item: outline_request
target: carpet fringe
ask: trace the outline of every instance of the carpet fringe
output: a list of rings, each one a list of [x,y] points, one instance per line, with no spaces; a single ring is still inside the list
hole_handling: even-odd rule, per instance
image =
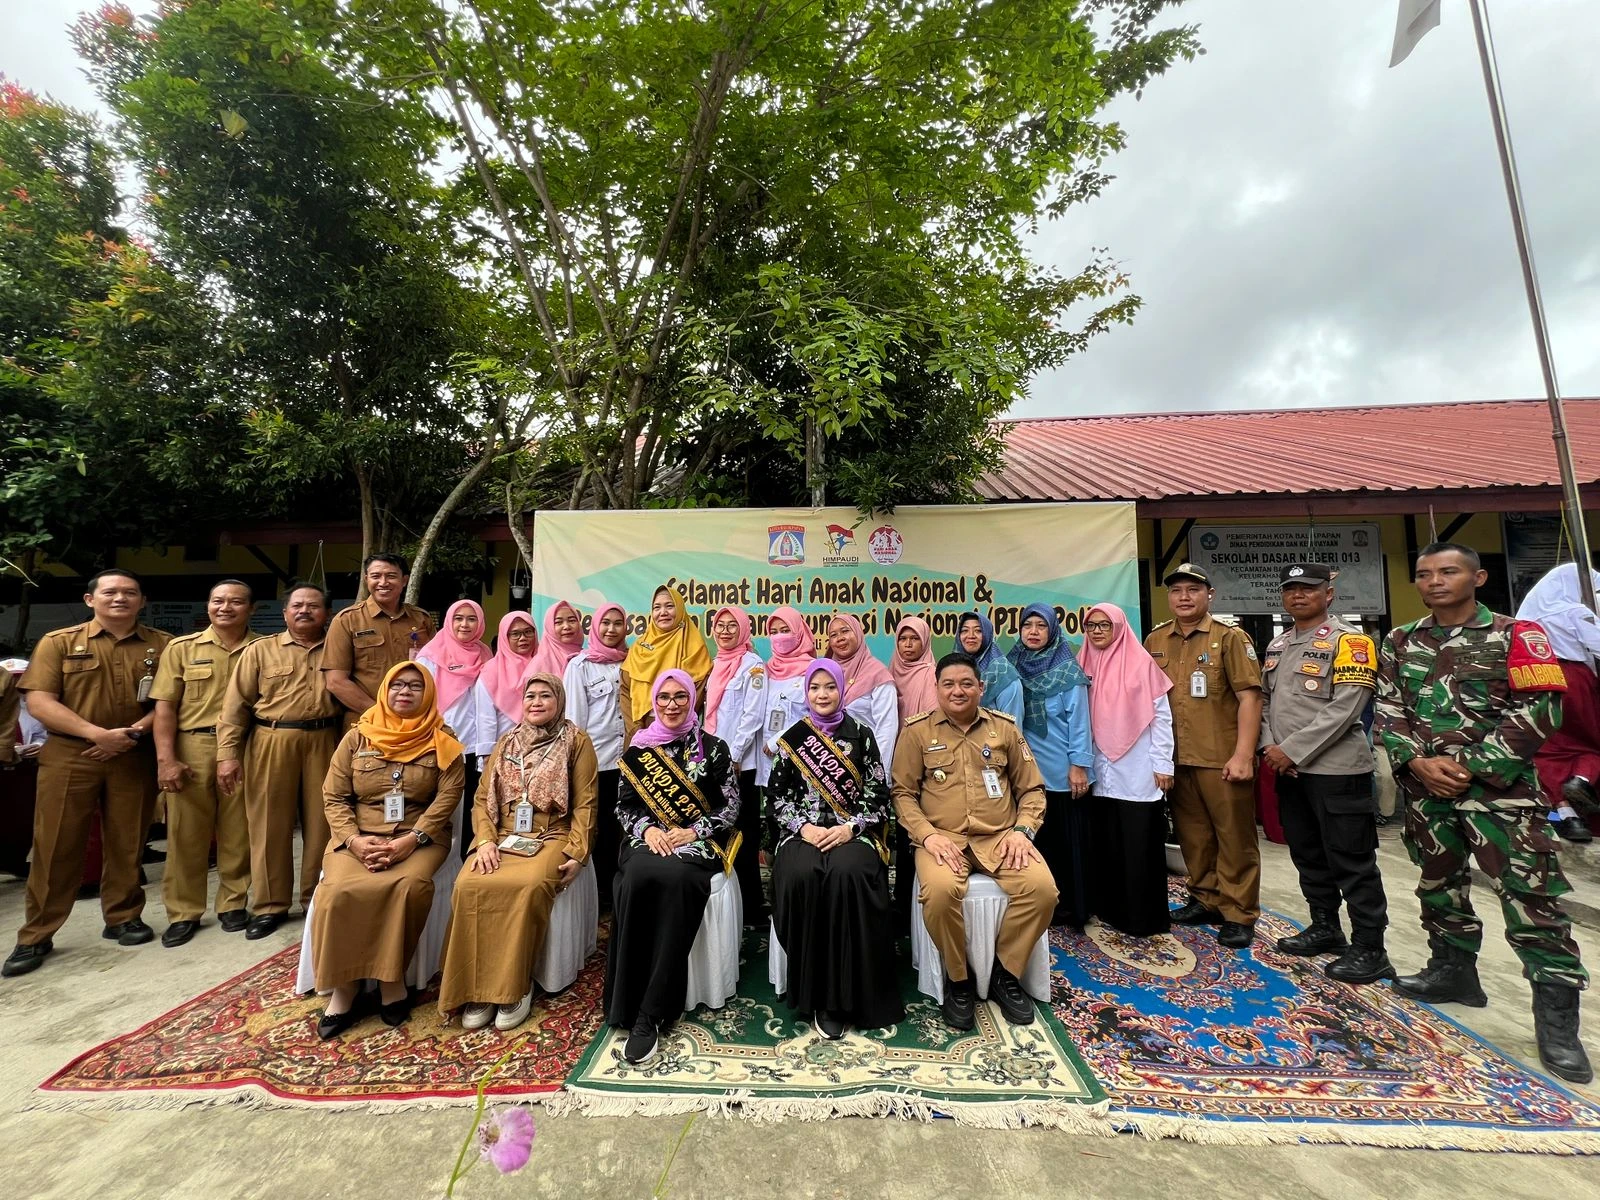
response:
[[[153,1111],[230,1106],[251,1110],[293,1110],[323,1112],[356,1112],[384,1116],[425,1110],[470,1109],[476,1105],[476,1093],[395,1098],[302,1099],[271,1094],[255,1086],[201,1091],[134,1092],[109,1094],[87,1093],[36,1094],[18,1109],[23,1112],[109,1111]],[[491,1094],[491,1104],[540,1104],[560,1096],[559,1092]]]

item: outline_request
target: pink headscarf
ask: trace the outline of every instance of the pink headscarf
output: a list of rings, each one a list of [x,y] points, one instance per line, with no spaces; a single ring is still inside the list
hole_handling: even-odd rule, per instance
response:
[[[745,654],[753,652],[751,642],[752,622],[743,609],[736,606],[727,606],[713,611],[708,625],[714,626],[718,618],[724,613],[731,614],[738,625],[738,640],[732,649],[725,650],[718,646],[712,670],[706,684],[706,712],[704,727],[707,732],[715,734],[718,708],[728,685],[732,681]]]
[[[865,644],[863,627],[859,619],[851,614],[837,613],[830,619],[830,629],[833,622],[843,622],[854,631],[858,643],[856,651],[847,657],[832,656],[844,673],[846,687],[842,705],[848,705],[881,685],[894,682],[890,671],[869,652]]]
[[[522,723],[524,708],[524,679],[537,653],[517,654],[511,648],[509,634],[513,625],[519,620],[534,629],[531,613],[514,611],[505,615],[499,622],[495,654],[482,669],[479,679],[501,713],[514,722]]]
[[[1087,637],[1078,653],[1080,664],[1092,679],[1089,691],[1092,738],[1098,749],[1114,762],[1127,754],[1154,719],[1156,699],[1171,690],[1172,682],[1130,630],[1125,613],[1116,604],[1099,603],[1089,610],[1108,617],[1114,626],[1112,643],[1104,650],[1096,649]]]
[[[576,607],[565,601],[559,601],[546,612],[539,646],[525,675],[540,673],[549,674],[563,679],[566,665],[585,648],[581,624],[581,616]],[[555,618],[563,607],[579,617],[579,626],[572,638],[564,641],[557,637]]]
[[[697,701],[697,690],[691,676],[683,670],[673,668],[662,672],[651,685],[651,704],[654,717],[652,721],[635,732],[629,744],[633,748],[658,746],[690,736],[695,736],[697,750],[704,752],[699,740],[699,720],[696,709]],[[676,729],[669,729],[654,711],[656,699],[663,685],[670,680],[680,683],[688,694],[688,720]]]
[[[468,599],[456,601],[447,609],[440,630],[417,652],[438,667],[435,678],[437,708],[442,712],[447,709],[463,694],[469,690],[493,655],[482,639],[486,626],[485,616],[480,604]],[[452,631],[453,618],[462,609],[470,610],[478,619],[478,635],[470,642],[460,641]]]
[[[909,616],[901,620],[895,631],[897,646],[888,666],[899,696],[899,709],[902,721],[918,713],[931,711],[938,706],[935,676],[935,661],[932,651],[930,626],[921,617]],[[922,654],[910,664],[905,662],[899,652],[898,641],[901,634],[907,627],[917,633],[922,642]]]
[[[595,611],[591,619],[590,632],[583,654],[584,659],[599,663],[620,663],[625,659],[628,649],[625,635],[620,647],[608,647],[598,638],[598,626],[603,615],[613,610],[626,621],[626,613],[621,605],[611,602],[604,602]]]
[[[774,609],[769,618],[776,618],[787,626],[787,633],[768,633],[772,653],[766,665],[769,678],[782,680],[799,676],[815,657],[813,636],[804,618],[795,608],[785,606]]]

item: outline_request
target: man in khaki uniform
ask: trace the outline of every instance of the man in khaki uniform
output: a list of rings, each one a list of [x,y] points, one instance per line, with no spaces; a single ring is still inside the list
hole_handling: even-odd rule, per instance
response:
[[[245,929],[249,919],[246,903],[250,880],[250,849],[244,787],[223,795],[216,787],[216,729],[227,687],[240,652],[255,636],[248,628],[254,600],[249,586],[239,580],[225,580],[212,587],[207,600],[208,629],[173,639],[163,654],[151,695],[155,702],[154,732],[158,787],[167,794],[167,857],[163,882],[163,898],[170,924],[160,940],[168,949],[187,943],[198,930],[207,905],[208,851],[215,834],[219,883],[216,904],[219,925],[229,933]]]
[[[293,890],[293,831],[297,813],[301,827],[300,903],[306,907],[317,883],[329,835],[323,800],[323,784],[332,755],[341,737],[342,718],[321,669],[328,604],[325,592],[315,585],[299,584],[289,590],[284,609],[285,633],[256,640],[240,651],[224,701],[217,732],[217,785],[229,796],[240,787],[241,773],[250,780],[245,803],[250,832],[252,884],[256,893],[255,913],[245,929],[248,939],[265,938],[285,920]]]
[[[1169,799],[1189,879],[1190,901],[1171,915],[1175,924],[1219,926],[1217,942],[1232,948],[1249,947],[1259,913],[1260,860],[1252,779],[1263,704],[1261,674],[1254,646],[1239,628],[1213,619],[1209,611],[1213,593],[1204,570],[1185,562],[1164,578],[1175,619],[1155,627],[1145,640],[1145,648],[1170,678],[1177,767]]]
[[[395,554],[382,553],[369,556],[362,565],[368,598],[338,613],[329,629],[322,664],[329,689],[346,710],[344,724],[348,730],[375,701],[376,692],[389,668],[414,656],[433,636],[436,629],[429,613],[402,602],[410,572],[405,557]]]
[[[936,669],[939,708],[907,720],[897,741],[892,772],[892,792],[898,818],[913,845],[925,924],[941,955],[946,976],[942,1009],[946,1021],[959,1030],[974,1027],[975,994],[968,967],[963,902],[972,870],[992,876],[1009,897],[997,944],[989,992],[1008,1020],[1017,1025],[1033,1021],[1033,1004],[1018,982],[1035,944],[1048,927],[1059,894],[1054,879],[1033,843],[1045,812],[1044,782],[1028,746],[1010,714],[979,707],[982,685],[978,666],[970,656],[959,652],[943,656]]]
[[[153,717],[147,703],[160,655],[171,635],[137,623],[145,599],[138,579],[125,571],[106,570],[91,578],[84,599],[94,616],[88,622],[48,633],[41,639],[20,684],[32,714],[50,733],[41,755],[25,922],[2,972],[9,977],[35,970],[53,947],[52,936],[67,920],[81,883],[85,850],[94,818],[100,817],[103,847],[101,903],[105,924],[102,936],[127,947],[149,942],[155,934],[141,918],[145,899],[139,876],[143,846],[154,812],[156,792],[153,755],[148,736]]]

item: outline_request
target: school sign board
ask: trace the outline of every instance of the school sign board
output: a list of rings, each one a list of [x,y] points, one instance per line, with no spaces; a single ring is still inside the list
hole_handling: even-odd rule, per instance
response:
[[[1356,525],[1242,525],[1196,526],[1190,531],[1188,560],[1206,571],[1215,590],[1212,610],[1231,615],[1273,615],[1282,613],[1280,570],[1291,563],[1316,561],[1336,570],[1334,612],[1343,615],[1382,616],[1387,610],[1380,528],[1374,524]]]
[[[628,609],[630,636],[643,633],[652,595],[664,583],[678,590],[702,631],[709,628],[708,613],[728,603],[752,615],[759,653],[766,655],[765,616],[779,606],[793,606],[820,636],[835,609],[860,616],[870,648],[885,663],[893,652],[893,628],[905,616],[921,616],[931,624],[937,653],[952,647],[960,613],[976,609],[991,617],[1002,640],[1016,635],[1022,608],[1038,601],[1054,606],[1076,643],[1087,607],[1107,601],[1121,605],[1137,628],[1139,620],[1135,513],[1131,503],[911,506],[868,518],[852,508],[661,510],[541,513],[535,518],[532,609],[537,619],[560,600],[567,600],[589,617],[601,602],[611,600]]]

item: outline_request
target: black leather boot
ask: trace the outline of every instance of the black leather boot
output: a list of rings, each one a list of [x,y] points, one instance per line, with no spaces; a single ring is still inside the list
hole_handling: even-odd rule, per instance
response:
[[[1337,910],[1330,911],[1313,909],[1311,913],[1311,923],[1299,933],[1279,938],[1276,943],[1277,950],[1283,953],[1296,956],[1310,956],[1328,952],[1343,953],[1349,946],[1341,926]]]
[[[1479,981],[1476,966],[1476,955],[1451,945],[1438,935],[1430,935],[1431,956],[1427,965],[1417,974],[1395,978],[1394,985],[1399,991],[1415,999],[1430,1003],[1458,1003],[1472,1007],[1486,1007],[1488,1001]]]
[[[1586,1085],[1593,1080],[1593,1070],[1579,1038],[1579,989],[1560,984],[1536,982],[1532,984],[1535,1027],[1540,1060],[1550,1072],[1567,1081]]]

